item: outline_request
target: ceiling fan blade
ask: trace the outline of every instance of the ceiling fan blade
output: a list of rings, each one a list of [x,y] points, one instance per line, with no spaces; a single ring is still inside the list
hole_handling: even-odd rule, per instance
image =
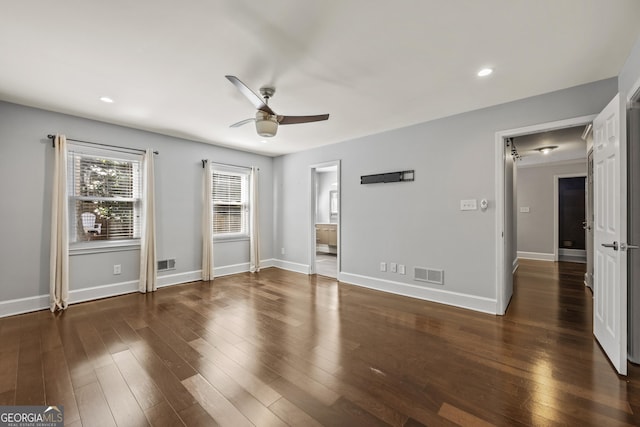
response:
[[[330,114],[322,114],[324,115],[302,116],[277,116],[278,121],[280,125],[295,124],[314,122],[328,120]]]
[[[238,122],[231,125],[229,126],[234,128],[236,127],[239,127],[246,124],[251,122],[255,122],[255,118],[250,118]]]
[[[226,75],[225,77],[253,104],[256,109],[266,112],[271,115],[275,115],[275,113],[264,101],[259,95],[254,92],[241,81],[237,77],[230,75]]]

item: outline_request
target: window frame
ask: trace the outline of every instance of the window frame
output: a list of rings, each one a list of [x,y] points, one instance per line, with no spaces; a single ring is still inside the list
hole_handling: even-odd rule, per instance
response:
[[[250,239],[249,220],[251,211],[250,196],[249,192],[250,190],[251,168],[243,167],[215,163],[211,163],[211,174],[212,192],[211,196],[212,200],[212,235],[214,241],[244,241]],[[234,232],[216,233],[215,229],[216,213],[216,202],[214,196],[216,185],[214,178],[216,174],[223,175],[241,176],[241,182],[242,231],[238,232]]]
[[[143,153],[125,151],[121,149],[99,148],[78,143],[69,143],[67,155],[67,191],[69,227],[69,255],[75,255],[79,254],[137,250],[140,246],[141,220],[135,220],[142,217],[144,196],[143,175]],[[77,195],[75,189],[78,184],[75,174],[76,165],[72,163],[76,155],[92,158],[99,158],[123,162],[132,162],[137,168],[132,171],[133,189],[134,197],[113,197]],[[108,201],[109,198],[115,201],[133,202],[133,216],[131,224],[134,238],[94,240],[79,240],[78,226],[76,222],[80,219],[81,212],[76,210],[76,201]]]

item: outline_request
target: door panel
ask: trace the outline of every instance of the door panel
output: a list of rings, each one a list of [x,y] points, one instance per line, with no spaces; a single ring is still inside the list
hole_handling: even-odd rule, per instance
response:
[[[594,136],[594,208],[595,212],[594,243],[594,335],[618,372],[626,376],[626,356],[627,329],[626,324],[627,309],[626,300],[626,254],[621,243],[626,240],[626,186],[620,184],[626,182],[620,178],[627,172],[624,167],[626,151],[621,149],[619,115],[619,99],[617,95],[593,122]]]

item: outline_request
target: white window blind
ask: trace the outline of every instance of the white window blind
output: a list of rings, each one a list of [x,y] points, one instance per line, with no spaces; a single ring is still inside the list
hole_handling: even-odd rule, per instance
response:
[[[141,166],[142,156],[116,152],[71,147],[68,154],[68,182],[70,223],[70,243],[92,240],[119,240],[136,239],[140,237],[141,195]]]
[[[249,208],[248,197],[248,172],[231,172],[223,170],[218,170],[214,168],[212,176],[213,222],[213,230],[214,236],[243,236],[248,235],[248,212]]]

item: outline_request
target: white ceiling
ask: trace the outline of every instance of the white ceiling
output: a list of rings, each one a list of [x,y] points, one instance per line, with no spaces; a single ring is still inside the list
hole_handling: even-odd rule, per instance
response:
[[[184,2],[165,0],[107,1],[67,0],[5,1],[0,19],[0,99],[175,136],[272,155],[295,152],[610,77],[617,75],[640,32],[640,2],[636,0],[455,0],[335,1],[273,0],[266,2],[243,0],[216,0]],[[256,91],[264,84],[275,85],[277,92],[269,104],[278,114],[301,115],[331,113],[329,122],[281,126],[275,139],[259,138],[251,124],[237,129],[228,125],[254,115],[253,106],[224,78],[225,74],[235,75]],[[476,77],[477,70],[488,65],[496,70],[489,78]],[[113,105],[99,102],[101,95],[115,99]],[[87,138],[91,135],[67,135]]]

